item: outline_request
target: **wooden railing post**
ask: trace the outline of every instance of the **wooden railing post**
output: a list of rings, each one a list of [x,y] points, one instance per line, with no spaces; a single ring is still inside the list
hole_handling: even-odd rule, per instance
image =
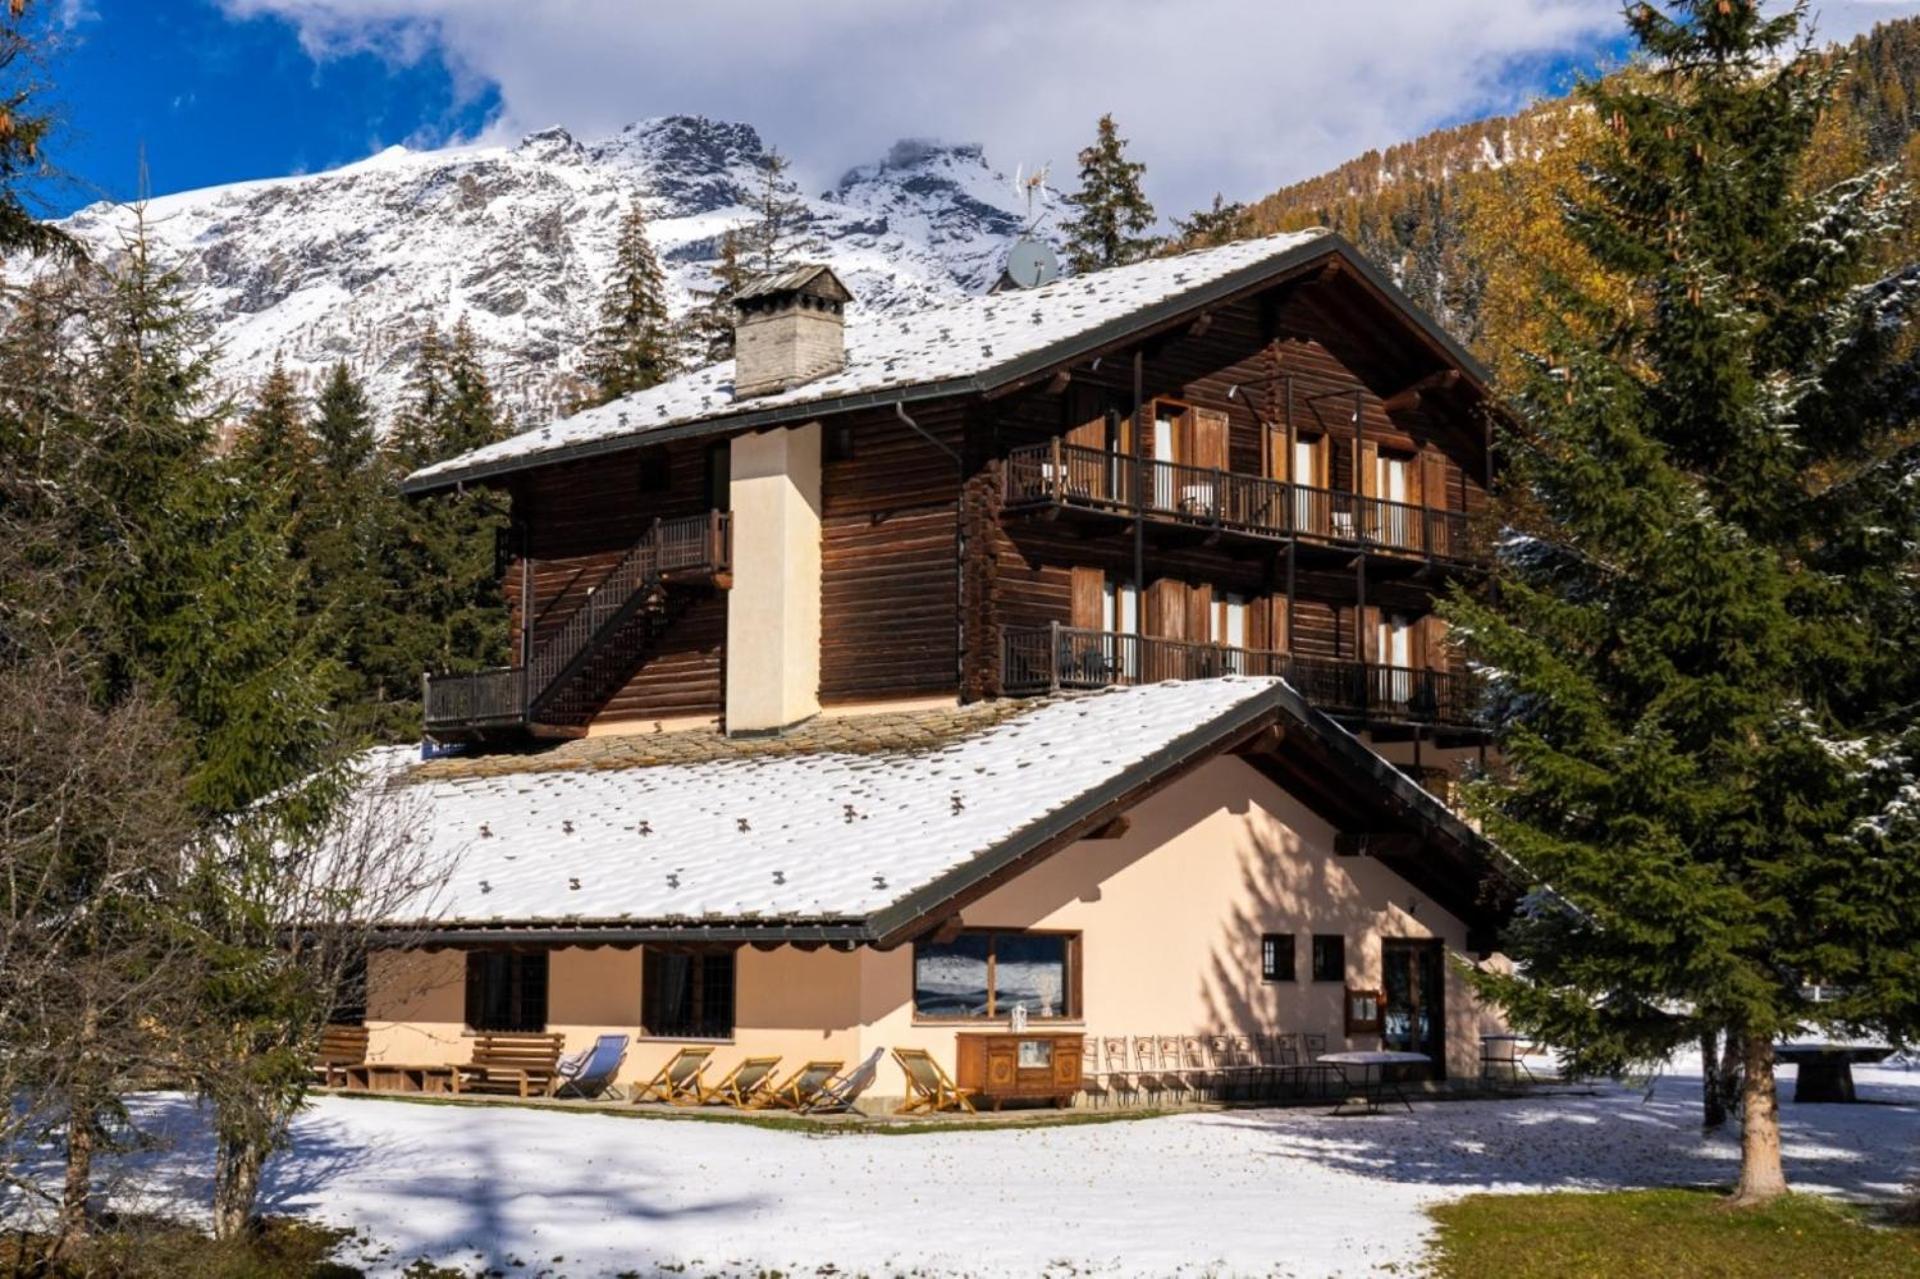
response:
[[[1048,684],[1049,692],[1058,692],[1061,685],[1060,662],[1060,638],[1061,626],[1056,620],[1049,623]]]

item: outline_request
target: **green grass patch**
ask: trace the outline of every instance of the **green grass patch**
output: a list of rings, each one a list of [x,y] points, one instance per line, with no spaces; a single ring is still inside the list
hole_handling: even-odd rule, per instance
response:
[[[1717,1190],[1662,1190],[1524,1195],[1476,1195],[1430,1210],[1441,1228],[1428,1260],[1434,1279],[1639,1279],[1784,1279],[1801,1276],[1830,1279],[1907,1279],[1920,1274],[1920,1229],[1870,1214],[1866,1209],[1810,1195],[1791,1195],[1761,1208],[1732,1209]]]

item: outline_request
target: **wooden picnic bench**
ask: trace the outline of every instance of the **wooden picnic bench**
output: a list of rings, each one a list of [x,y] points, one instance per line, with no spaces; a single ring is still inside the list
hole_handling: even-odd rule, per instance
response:
[[[490,1032],[475,1036],[471,1061],[453,1068],[453,1092],[512,1092],[523,1098],[544,1094],[550,1090],[557,1076],[558,1063],[564,1044],[564,1035],[557,1033],[516,1033]]]
[[[369,1032],[365,1026],[329,1024],[325,1027],[313,1061],[312,1070],[316,1082],[325,1087],[346,1086],[348,1082],[346,1069],[365,1062],[369,1041]]]
[[[1852,1070],[1853,1064],[1874,1064],[1892,1054],[1892,1048],[1884,1045],[1818,1043],[1790,1043],[1775,1046],[1774,1053],[1775,1062],[1798,1066],[1794,1099],[1795,1103],[1853,1103],[1857,1101]]]
[[[343,1067],[344,1087],[351,1092],[430,1094],[445,1094],[455,1090],[456,1067],[448,1065],[420,1064],[393,1062],[360,1062]]]

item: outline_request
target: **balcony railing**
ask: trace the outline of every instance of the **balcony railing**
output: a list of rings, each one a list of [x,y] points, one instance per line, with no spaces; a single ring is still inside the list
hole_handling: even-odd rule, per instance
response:
[[[1004,632],[1003,689],[1016,697],[1062,690],[1084,690],[1236,674],[1283,677],[1314,706],[1333,715],[1375,722],[1471,728],[1481,723],[1477,692],[1471,680],[1451,672],[1297,656],[1290,654],[1053,625],[1048,627],[1010,628]]]
[[[1004,472],[1003,497],[1008,508],[1048,505],[1098,510],[1260,537],[1360,546],[1453,560],[1485,559],[1466,514],[1221,470],[1145,459],[1056,441],[1010,450]]]
[[[427,732],[475,731],[536,722],[543,707],[579,673],[597,648],[647,601],[645,597],[669,574],[723,573],[731,564],[731,522],[729,514],[716,511],[674,520],[658,520],[590,590],[572,614],[518,666],[494,668],[470,675],[427,676],[424,685],[424,719]]]

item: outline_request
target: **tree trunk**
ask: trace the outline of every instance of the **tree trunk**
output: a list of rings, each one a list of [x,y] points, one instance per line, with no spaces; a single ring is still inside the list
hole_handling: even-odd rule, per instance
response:
[[[217,1143],[213,1213],[215,1237],[222,1240],[230,1240],[243,1236],[251,1226],[260,1185],[265,1153],[256,1143],[223,1136]]]
[[[1744,1065],[1742,1084],[1742,1162],[1739,1182],[1731,1202],[1734,1206],[1752,1206],[1769,1202],[1788,1191],[1782,1161],[1772,1037],[1748,1032],[1743,1035]]]
[[[88,1108],[74,1104],[68,1114],[65,1172],[56,1236],[51,1252],[56,1259],[69,1255],[73,1247],[85,1241],[88,1236],[92,1161],[94,1150],[94,1116]]]
[[[1703,1077],[1703,1127],[1714,1130],[1724,1125],[1728,1116],[1726,1101],[1725,1079],[1722,1073],[1718,1032],[1712,1029],[1701,1032],[1700,1047]]]

